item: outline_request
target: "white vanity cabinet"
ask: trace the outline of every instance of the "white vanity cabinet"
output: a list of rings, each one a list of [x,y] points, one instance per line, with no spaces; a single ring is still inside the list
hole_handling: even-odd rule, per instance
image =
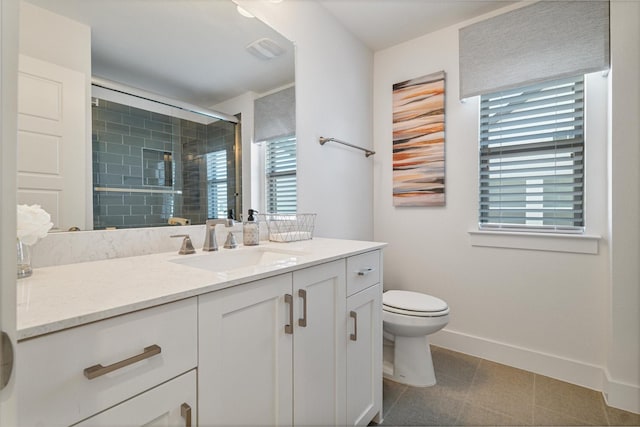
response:
[[[79,427],[188,427],[196,426],[195,418],[197,408],[196,383],[196,369],[181,376],[141,394],[101,413],[75,425]]]
[[[347,258],[347,310],[349,317],[347,352],[347,425],[368,425],[371,420],[382,422],[382,383],[381,379],[382,365],[382,316],[381,252],[377,250]]]
[[[345,341],[346,337],[345,260],[339,260],[200,296],[199,315],[199,425],[344,425],[346,420],[345,394],[346,356]]]
[[[245,270],[219,273],[172,263],[175,254],[160,254],[131,259],[117,259],[45,269],[22,283],[31,299],[21,302],[19,314],[22,326],[17,349],[19,379],[16,383],[18,426],[160,426],[271,425],[275,426],[334,425],[365,425],[372,421],[381,421],[382,399],[381,245],[369,242],[312,239],[301,247],[285,246],[301,252],[294,265],[249,267]],[[135,285],[135,301],[123,294],[112,299],[113,288],[128,289]],[[103,277],[100,285],[85,289],[87,274]],[[63,291],[52,305],[51,283],[57,283]],[[138,282],[143,271],[146,281]]]
[[[20,378],[17,384],[19,426],[67,426],[84,420],[136,396],[128,405],[130,412],[144,412],[143,403],[153,408],[159,415],[174,410],[175,404],[164,399],[152,400],[163,393],[156,391],[143,398],[144,393],[163,383],[171,384],[171,380],[197,367],[197,298],[191,298],[108,319],[19,342],[17,348]],[[179,387],[170,392],[179,402],[195,406],[194,393]],[[122,424],[113,421],[110,425],[135,425],[131,420],[123,420]],[[182,426],[187,423],[181,421],[174,425]]]

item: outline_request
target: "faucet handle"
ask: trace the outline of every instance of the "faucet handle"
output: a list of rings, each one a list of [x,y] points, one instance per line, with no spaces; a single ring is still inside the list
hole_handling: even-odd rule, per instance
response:
[[[226,241],[224,245],[224,248],[229,249],[233,249],[237,247],[237,242],[234,234],[230,231],[228,234]]]
[[[196,253],[189,235],[187,234],[179,234],[177,235],[170,235],[170,237],[174,238],[178,237],[182,237],[184,238],[182,244],[182,245],[178,253],[182,255]]]

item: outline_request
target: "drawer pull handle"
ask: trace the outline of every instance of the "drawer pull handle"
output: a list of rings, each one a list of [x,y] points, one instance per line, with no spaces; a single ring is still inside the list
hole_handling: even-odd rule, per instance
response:
[[[285,325],[284,329],[286,334],[293,334],[293,296],[290,294],[285,294],[284,299],[285,299],[285,303],[289,305],[289,323]]]
[[[192,425],[192,411],[191,407],[187,403],[183,403],[181,406],[181,415],[185,420],[185,427],[191,427]]]
[[[354,319],[354,333],[352,334],[350,334],[350,340],[355,341],[357,341],[357,323],[358,325],[357,318],[357,312],[354,311],[350,311],[350,317]]]
[[[298,321],[299,326],[304,327],[308,326],[307,325],[307,295],[306,290],[302,289],[299,289],[298,294],[299,297],[303,299],[303,317],[300,319]]]
[[[142,353],[107,366],[103,366],[99,364],[84,369],[84,376],[90,380],[104,375],[130,365],[149,358],[161,353],[161,347],[155,344],[148,347],[146,347]]]
[[[374,271],[374,269],[375,268],[369,267],[358,271],[357,274],[359,276],[364,276]]]

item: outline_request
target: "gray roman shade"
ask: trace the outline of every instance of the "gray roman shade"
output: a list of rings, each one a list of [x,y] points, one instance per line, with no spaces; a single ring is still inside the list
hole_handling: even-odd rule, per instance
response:
[[[290,136],[295,134],[295,87],[291,87],[254,100],[255,115],[254,132],[255,143],[280,137]]]
[[[592,1],[542,1],[459,29],[460,79],[460,99],[555,79],[603,70],[609,68],[609,1],[596,0]]]

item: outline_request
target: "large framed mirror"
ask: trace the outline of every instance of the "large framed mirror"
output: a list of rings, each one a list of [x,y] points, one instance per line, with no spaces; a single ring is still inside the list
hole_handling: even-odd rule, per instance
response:
[[[231,0],[126,0],[23,0],[30,8],[21,21],[21,26],[42,26],[49,15],[33,13],[33,6],[90,28],[90,74],[76,74],[77,79],[84,79],[83,108],[78,117],[84,117],[88,130],[73,137],[83,144],[84,156],[76,148],[66,160],[62,152],[46,154],[36,139],[23,136],[29,133],[22,128],[23,142],[18,141],[18,203],[36,203],[53,211],[55,230],[146,227],[174,224],[199,224],[210,218],[226,217],[231,210],[237,218],[243,210],[242,201],[251,183],[243,179],[243,169],[251,168],[245,152],[253,131],[251,110],[254,99],[294,84],[294,48],[292,43],[256,18],[243,16]],[[85,168],[60,188],[43,188],[44,176],[64,166],[69,178],[81,165]],[[50,52],[30,63],[29,52],[21,56],[21,62],[40,70],[46,62],[56,62],[55,52]],[[36,84],[31,97],[37,110],[42,108],[44,90]],[[38,175],[34,188],[20,189],[21,183],[29,183]],[[19,97],[28,91],[22,89],[27,73],[22,73]],[[45,160],[56,157],[58,164],[50,167]],[[51,169],[44,174],[32,169],[40,166]],[[237,99],[248,107],[240,108]]]

